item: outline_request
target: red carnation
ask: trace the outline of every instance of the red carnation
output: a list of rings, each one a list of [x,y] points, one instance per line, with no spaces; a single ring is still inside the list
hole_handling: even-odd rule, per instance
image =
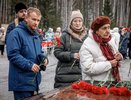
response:
[[[72,86],[72,89],[79,89],[78,83],[74,83],[70,86]]]
[[[57,44],[59,46],[61,46],[60,38],[56,38]]]
[[[103,92],[102,88],[97,86],[93,86],[92,88],[92,92],[95,94],[103,94]]]
[[[126,96],[130,96],[130,92],[127,87],[118,87],[120,88],[114,87],[110,87],[112,88],[109,88],[110,93],[115,94],[113,95]]]
[[[85,90],[86,90],[87,84],[88,86],[87,82],[83,81],[80,81],[78,84],[80,89]]]
[[[86,88],[86,89],[88,92],[92,92],[92,85],[90,84],[88,84]]]

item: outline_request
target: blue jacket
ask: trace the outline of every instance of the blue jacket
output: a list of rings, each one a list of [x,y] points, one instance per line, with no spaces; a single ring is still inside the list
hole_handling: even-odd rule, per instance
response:
[[[37,59],[38,55],[42,54],[40,40],[37,33],[30,30],[26,25],[24,21],[23,21],[13,30],[10,33],[7,40],[7,54],[9,62],[9,90],[12,91],[33,91],[38,90],[38,85],[40,84],[41,80],[41,73],[35,73],[31,70],[32,66],[34,63],[39,64]]]
[[[15,18],[14,21],[9,24],[6,32],[5,43],[6,41],[8,36],[11,31],[17,26],[18,26],[18,24],[23,20],[21,20],[17,18]]]
[[[5,41],[6,41],[9,34],[16,26],[15,27],[15,22],[11,22],[13,23],[10,23],[7,29],[6,34]]]
[[[123,54],[127,54],[128,45],[129,39],[128,34],[130,33],[125,33],[124,35],[120,35],[120,39],[119,48],[119,52]]]

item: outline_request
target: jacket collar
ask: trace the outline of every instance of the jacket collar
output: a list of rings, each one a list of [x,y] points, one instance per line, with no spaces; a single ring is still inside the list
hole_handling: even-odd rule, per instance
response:
[[[28,31],[29,33],[29,34],[33,35],[37,35],[40,34],[36,31],[38,30],[33,30],[27,25],[25,21],[21,21],[23,22],[20,22],[20,27],[23,28],[23,29]],[[23,27],[21,27],[21,26],[22,26]]]

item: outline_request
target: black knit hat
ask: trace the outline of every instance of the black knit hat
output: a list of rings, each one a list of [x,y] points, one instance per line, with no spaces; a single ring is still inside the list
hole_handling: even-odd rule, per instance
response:
[[[24,9],[27,9],[26,5],[21,2],[19,4],[18,2],[15,6],[15,11],[17,14],[20,10]]]

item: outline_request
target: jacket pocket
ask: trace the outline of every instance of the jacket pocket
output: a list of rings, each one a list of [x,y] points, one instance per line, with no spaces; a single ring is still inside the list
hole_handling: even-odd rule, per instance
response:
[[[71,63],[65,64],[67,63],[59,63],[56,69],[56,74],[61,75],[74,74],[81,74],[81,68],[80,68],[78,63],[74,64],[72,68]]]

